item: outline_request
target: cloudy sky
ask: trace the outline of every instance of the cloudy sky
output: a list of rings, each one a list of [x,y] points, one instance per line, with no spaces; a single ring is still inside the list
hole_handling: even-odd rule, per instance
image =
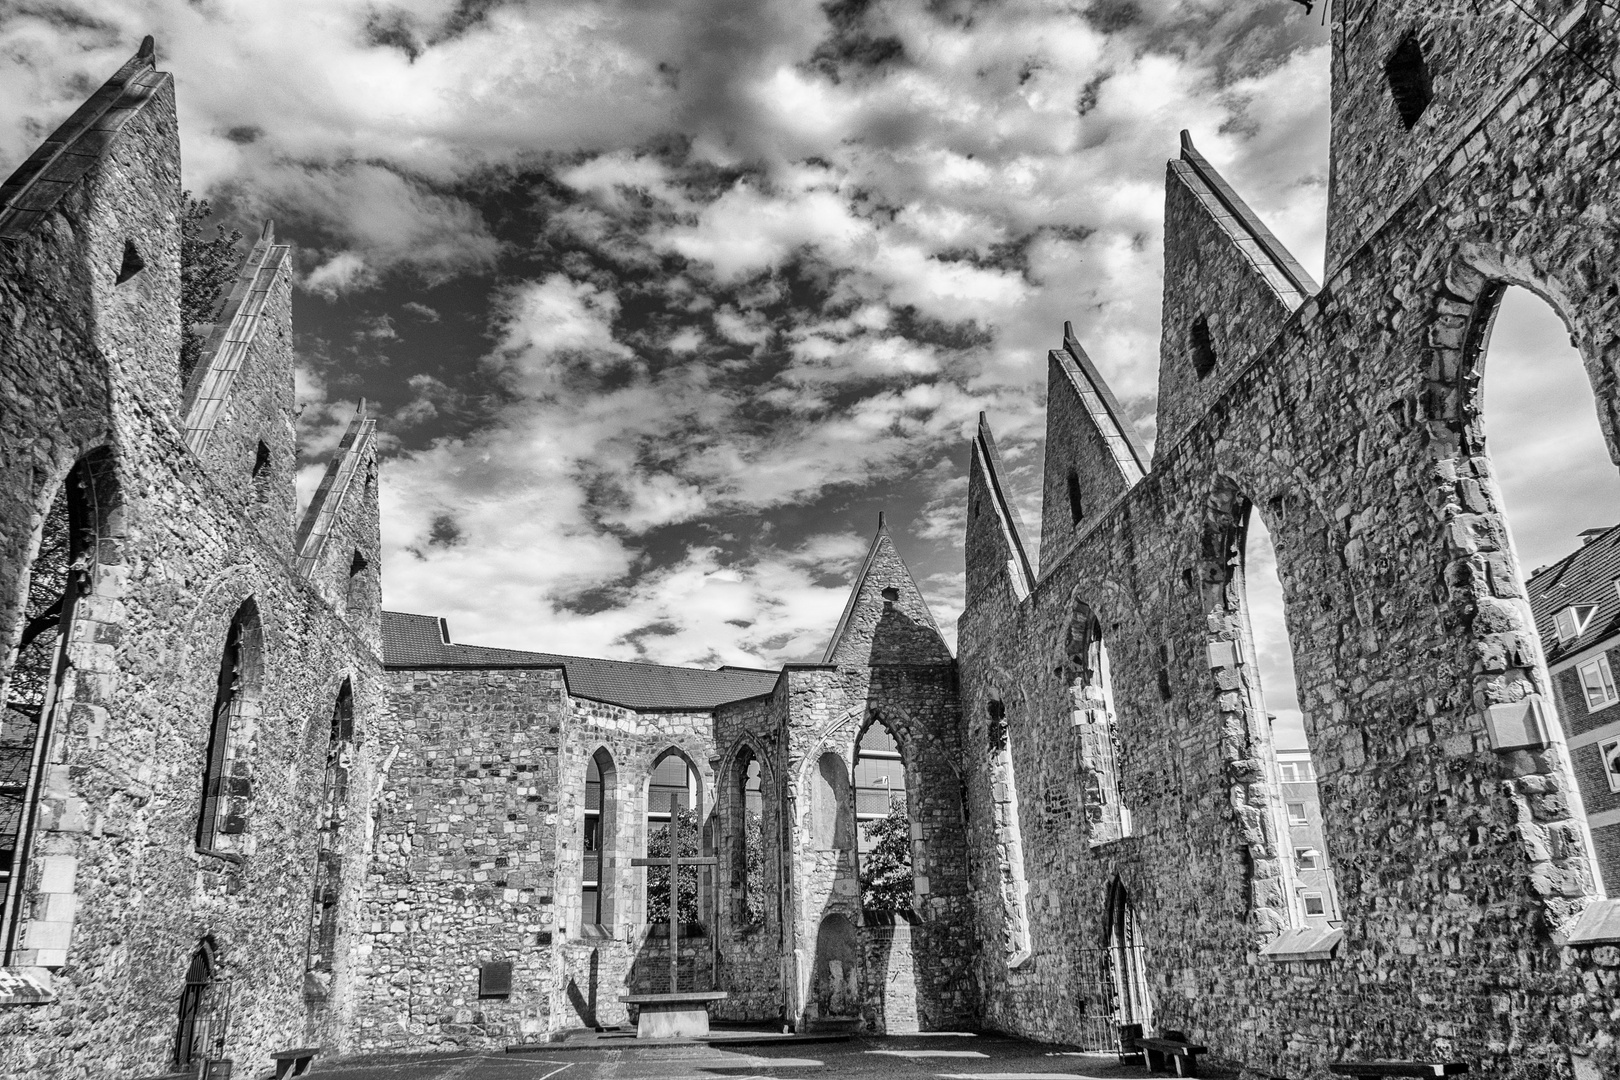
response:
[[[1153,1],[695,0],[546,3],[320,0],[59,0],[8,5],[0,16],[0,168],[11,169],[151,32],[178,85],[186,184],[246,233],[267,216],[298,246],[296,311],[309,485],[359,395],[375,402],[384,439],[385,593],[389,607],[446,616],[458,641],[679,663],[772,665],[819,655],[881,509],[950,637],[961,605],[965,446],[979,409],[989,410],[1034,534],[1046,356],[1069,318],[1150,442],[1153,434],[1164,169],[1182,127],[1312,271],[1321,271],[1329,80],[1324,26],[1290,0]]]

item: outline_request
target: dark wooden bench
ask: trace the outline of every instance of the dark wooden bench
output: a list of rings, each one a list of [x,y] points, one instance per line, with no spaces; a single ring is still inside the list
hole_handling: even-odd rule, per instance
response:
[[[322,1047],[305,1047],[273,1052],[270,1056],[275,1063],[274,1080],[284,1080],[289,1077],[302,1076],[308,1071],[313,1060],[321,1051]]]
[[[1372,1078],[1419,1077],[1441,1077],[1467,1074],[1470,1066],[1462,1062],[1369,1061],[1329,1063],[1328,1068],[1330,1072],[1337,1075]]]
[[[1197,1077],[1197,1055],[1206,1052],[1206,1047],[1188,1042],[1180,1032],[1166,1031],[1156,1038],[1138,1036],[1134,1044],[1145,1053],[1147,1071],[1156,1072],[1170,1063],[1177,1077]]]

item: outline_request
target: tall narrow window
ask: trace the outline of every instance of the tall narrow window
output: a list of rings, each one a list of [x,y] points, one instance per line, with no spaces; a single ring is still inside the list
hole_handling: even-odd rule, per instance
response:
[[[701,780],[688,761],[677,752],[669,751],[655,765],[648,788],[647,837],[649,859],[669,857],[671,822],[677,822],[681,857],[699,856],[701,812]],[[647,872],[647,923],[657,925],[670,923],[670,874],[667,868],[652,865]],[[696,924],[700,921],[698,867],[682,867],[678,887],[678,918],[681,923]]]
[[[1006,704],[999,698],[991,698],[986,707],[986,733],[990,758],[990,792],[997,845],[1003,920],[1002,943],[1008,967],[1018,967],[1030,958],[1031,952],[1027,903],[1028,887],[1022,848],[1017,787]]]
[[[229,628],[219,670],[204,763],[202,803],[197,822],[196,843],[199,851],[244,855],[239,837],[247,832],[252,795],[251,764],[243,753],[249,726],[255,718],[260,661],[260,623],[256,605],[251,598],[240,607]]]
[[[609,875],[606,855],[611,837],[611,817],[615,770],[611,757],[605,748],[598,750],[587,764],[582,833],[581,919],[583,932],[603,934],[612,920],[608,910]]]
[[[1083,506],[1081,486],[1078,472],[1074,469],[1070,469],[1067,474],[1067,494],[1072,524],[1079,525],[1083,517]]]
[[[1562,800],[1571,819],[1586,818],[1599,890],[1620,895],[1620,793],[1612,789],[1602,747],[1612,730],[1620,698],[1611,666],[1613,650],[1620,645],[1620,599],[1610,567],[1620,546],[1620,482],[1597,418],[1614,416],[1605,398],[1596,398],[1583,358],[1558,314],[1536,295],[1522,288],[1506,288],[1483,302],[1497,304],[1479,355],[1483,366],[1479,404],[1496,498],[1521,567],[1532,570],[1526,587],[1537,621],[1551,685],[1542,702],[1562,729],[1577,798]],[[1530,670],[1510,671],[1504,676],[1530,685],[1539,681]]]
[[[1302,848],[1319,854],[1310,868],[1302,867],[1291,859],[1285,879],[1288,907],[1296,926],[1324,924],[1338,915],[1337,892],[1322,825],[1319,794],[1310,757],[1284,610],[1284,592],[1278,572],[1275,548],[1259,512],[1249,510],[1242,566],[1243,599],[1256,662],[1249,668],[1250,691],[1268,719],[1273,772],[1283,812],[1279,832],[1290,840],[1279,848],[1286,858]],[[1307,892],[1331,898],[1321,911],[1309,910],[1302,899]]]
[[[740,924],[745,927],[755,927],[764,924],[766,912],[766,894],[764,876],[763,805],[760,762],[746,747],[739,756],[737,773],[740,784],[739,791],[741,818],[737,850],[736,873],[740,886]]]
[[[911,830],[905,770],[896,740],[882,718],[875,718],[863,733],[857,745],[854,780],[862,902],[863,909],[880,912],[911,911],[914,889]]]
[[[1100,623],[1089,609],[1082,605],[1070,625],[1066,645],[1065,672],[1069,680],[1069,701],[1071,723],[1078,737],[1082,804],[1085,808],[1088,836],[1092,846],[1113,841],[1131,834],[1131,818],[1120,791],[1120,768],[1121,748],[1107,653]]]
[[[105,451],[76,464],[54,499],[43,521],[39,546],[29,570],[21,614],[22,625],[5,679],[4,715],[0,719],[0,962],[9,962],[19,945],[27,910],[28,859],[51,738],[52,720],[61,686],[76,601],[88,591],[96,558],[100,513],[97,506],[98,486],[110,483],[111,466]]]
[[[346,819],[354,742],[353,697],[350,683],[346,679],[340,689],[332,714],[325,767],[317,842],[317,860],[311,922],[306,999],[323,1002],[329,994],[336,953],[339,899],[343,879],[344,845],[343,827]]]

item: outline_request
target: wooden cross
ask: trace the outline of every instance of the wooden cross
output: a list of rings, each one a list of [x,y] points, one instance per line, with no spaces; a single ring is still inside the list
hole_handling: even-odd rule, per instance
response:
[[[676,793],[671,792],[669,804],[670,820],[669,829],[670,853],[667,860],[648,858],[636,858],[631,860],[632,866],[649,867],[667,865],[670,873],[669,920],[670,960],[670,993],[677,993],[678,966],[679,914],[679,871],[682,866],[715,866],[718,860],[713,857],[691,857],[683,860],[680,856],[679,812]]]

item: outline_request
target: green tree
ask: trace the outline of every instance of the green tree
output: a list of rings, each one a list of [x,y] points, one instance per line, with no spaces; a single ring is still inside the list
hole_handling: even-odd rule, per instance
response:
[[[214,212],[207,201],[194,199],[188,191],[181,193],[184,204],[181,217],[181,304],[182,330],[181,367],[182,381],[187,383],[201,358],[206,336],[202,328],[213,322],[218,310],[238,272],[240,257],[236,246],[243,234],[216,224],[216,236],[209,240],[205,234],[205,223]]]
[[[762,820],[759,813],[745,813],[744,830],[744,858],[746,870],[744,900],[745,925],[755,926],[764,924],[766,912],[766,896],[764,884],[764,850]]]
[[[870,850],[860,856],[862,905],[866,910],[893,912],[911,911],[914,892],[910,824],[903,796],[893,795],[889,814],[881,819],[864,823],[862,829],[867,839],[874,842]]]
[[[667,923],[669,919],[669,871],[667,867],[650,866],[647,870],[647,922],[651,924]],[[683,923],[698,922],[698,868],[682,866],[680,873],[678,916]],[[680,854],[683,858],[699,856],[699,825],[696,813],[689,809],[678,811],[680,843]],[[670,854],[669,828],[665,825],[649,833],[647,849],[649,859],[668,858]]]

